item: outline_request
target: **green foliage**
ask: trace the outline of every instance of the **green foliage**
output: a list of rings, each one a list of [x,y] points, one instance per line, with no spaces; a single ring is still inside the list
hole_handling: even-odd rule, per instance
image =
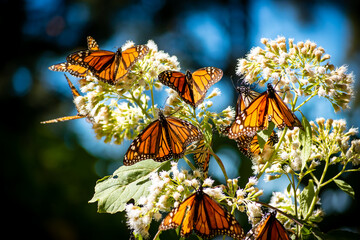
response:
[[[311,154],[312,138],[312,132],[311,127],[308,121],[304,115],[302,113],[302,124],[304,128],[304,131],[300,131],[299,138],[302,148],[301,152],[302,166],[301,171],[303,171],[306,166],[306,162],[307,162]]]
[[[314,184],[312,180],[309,180],[309,181],[308,185],[304,188],[299,197],[300,207],[302,216],[305,218],[308,214],[311,209],[312,202],[314,201],[315,193],[315,188]]]
[[[342,180],[338,179],[334,179],[334,181],[339,188],[350,196],[354,199],[355,199],[355,193],[353,189],[349,184]]]
[[[137,163],[131,166],[122,166],[115,171],[113,175],[104,177],[97,182],[95,189],[95,193],[93,197],[89,202],[91,203],[98,202],[98,212],[107,213],[114,213],[124,211],[126,204],[132,199],[137,203],[140,197],[148,195],[148,189],[151,183],[149,180],[149,176],[153,173],[163,170],[169,170],[170,166],[169,162],[158,163],[151,160],[146,160]]]

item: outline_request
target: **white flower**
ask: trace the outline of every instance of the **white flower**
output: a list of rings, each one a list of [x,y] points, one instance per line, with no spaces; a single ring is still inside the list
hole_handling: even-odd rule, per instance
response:
[[[134,46],[135,45],[133,41],[128,40],[129,41],[124,42],[126,43],[121,47],[122,52],[123,51]]]
[[[262,213],[261,206],[260,204],[252,202],[249,202],[247,205],[247,212],[249,219],[252,223],[253,226],[258,222],[261,220]]]
[[[219,88],[214,88],[212,92],[211,92],[207,98],[209,99],[215,97],[216,96],[220,96],[221,94],[221,92]]]
[[[250,178],[249,176],[248,184],[253,185],[251,186],[256,185],[257,185],[258,181],[258,179],[256,177],[252,176]]]
[[[215,199],[221,199],[225,197],[225,195],[223,193],[221,188],[219,187],[215,187],[217,188],[205,188],[203,191],[211,197]]]
[[[204,181],[203,186],[206,187],[211,187],[213,185],[214,181],[214,180],[210,178],[206,178]]]
[[[184,187],[181,185],[180,185],[177,187],[177,191],[180,193],[184,191]]]

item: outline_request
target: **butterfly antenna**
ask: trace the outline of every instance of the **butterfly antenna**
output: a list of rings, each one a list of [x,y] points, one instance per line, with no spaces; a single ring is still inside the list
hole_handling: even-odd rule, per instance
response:
[[[296,218],[295,217],[288,214],[277,208],[265,203],[257,201],[253,201],[264,206],[271,209],[276,210],[274,211],[278,212],[288,218],[292,220],[297,224],[300,226],[303,226],[303,224]]]
[[[230,77],[232,85],[233,85],[234,89],[237,89],[237,87],[234,83],[233,75],[230,76]]]

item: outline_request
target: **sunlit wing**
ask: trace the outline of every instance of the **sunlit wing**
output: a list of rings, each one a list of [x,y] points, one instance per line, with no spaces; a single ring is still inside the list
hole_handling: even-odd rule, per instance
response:
[[[185,74],[177,71],[166,70],[159,74],[158,78],[161,83],[175,90],[184,101],[189,104],[192,105],[194,104],[194,99],[193,94],[191,90],[191,86],[187,82]]]
[[[204,99],[207,91],[212,85],[221,80],[223,74],[222,70],[214,67],[207,67],[199,69],[192,73],[192,80],[191,80],[193,87],[192,85],[194,100],[194,104],[196,108]]]
[[[215,83],[221,80],[223,74],[222,70],[214,67],[206,67],[197,70],[192,73],[187,70],[185,74],[177,71],[173,71],[169,70],[163,72],[159,74],[158,78],[160,82],[169,87],[175,90],[184,101],[194,107],[196,107],[201,103],[202,103],[206,95],[208,89]]]
[[[131,165],[141,160],[150,159],[160,162],[168,160],[172,158],[181,158],[184,154],[186,147],[191,143],[200,139],[202,136],[201,132],[194,126],[188,122],[181,119],[169,116],[170,117],[165,117],[160,110],[159,115],[159,119],[151,123],[134,139],[124,157],[124,165]]]

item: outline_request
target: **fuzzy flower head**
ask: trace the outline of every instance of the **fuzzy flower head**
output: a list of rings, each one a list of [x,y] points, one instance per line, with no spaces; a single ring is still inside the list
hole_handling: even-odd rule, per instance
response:
[[[309,40],[295,44],[293,39],[286,40],[284,37],[279,37],[273,40],[263,38],[261,41],[265,46],[264,48],[256,47],[252,49],[245,59],[239,59],[236,72],[240,76],[244,76],[246,82],[251,83],[258,82],[262,87],[267,81],[271,81],[275,85],[280,96],[285,96],[285,101],[290,103],[294,94],[301,96],[317,96],[327,98],[333,105],[335,112],[349,107],[349,103],[353,95],[353,86],[354,78],[353,74],[347,72],[347,67],[343,66],[336,68],[327,61],[331,58],[329,54],[325,54],[325,50]]]

